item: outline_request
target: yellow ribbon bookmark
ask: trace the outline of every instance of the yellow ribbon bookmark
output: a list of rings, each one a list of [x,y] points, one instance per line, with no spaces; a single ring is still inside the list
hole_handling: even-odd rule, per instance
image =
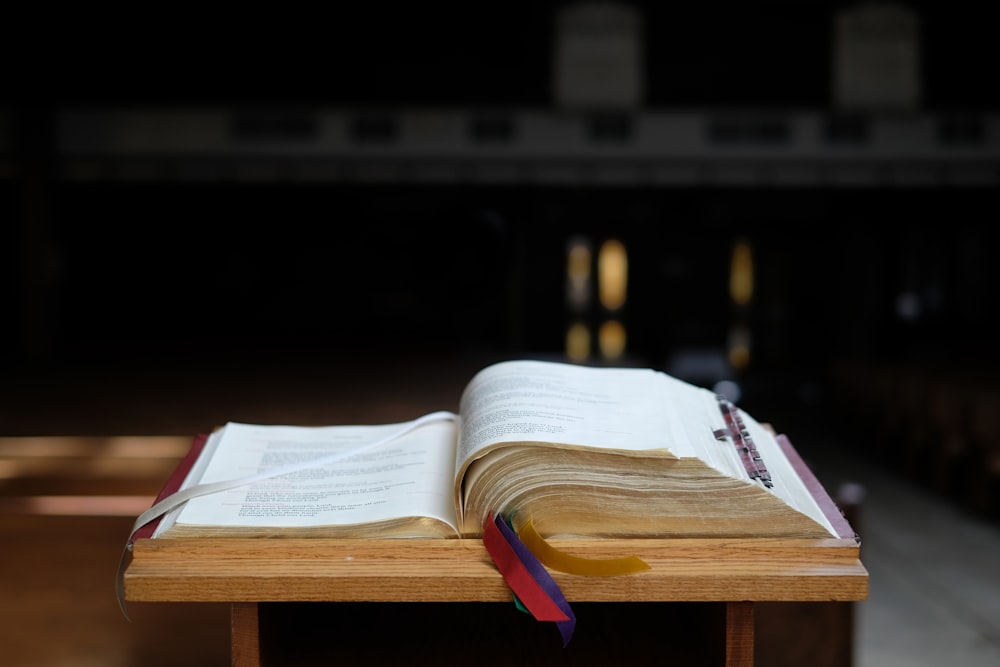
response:
[[[587,576],[609,576],[633,573],[651,568],[647,563],[635,556],[619,558],[601,559],[591,559],[570,555],[553,547],[541,537],[530,518],[518,532],[518,536],[542,564],[555,570],[566,573]]]

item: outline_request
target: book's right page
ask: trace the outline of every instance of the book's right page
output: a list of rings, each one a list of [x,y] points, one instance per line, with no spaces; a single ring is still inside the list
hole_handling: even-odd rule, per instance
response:
[[[536,525],[566,534],[619,536],[661,534],[697,536],[770,535],[776,536],[837,534],[766,428],[710,391],[652,369],[593,367],[563,363],[523,360],[498,363],[481,371],[469,382],[462,396],[455,492],[464,534],[471,534],[488,513],[532,515]],[[750,457],[763,456],[757,464],[771,466],[765,478],[756,477],[745,465],[743,449],[750,442],[760,443]],[[738,430],[729,423],[736,414],[740,423]]]
[[[527,441],[626,451],[661,450],[670,456],[669,445],[677,435],[671,432],[674,427],[665,419],[661,381],[657,372],[651,369],[592,367],[564,363],[528,360],[503,361],[482,369],[467,384],[460,403],[461,424],[456,461],[457,479],[470,462],[498,444]]]

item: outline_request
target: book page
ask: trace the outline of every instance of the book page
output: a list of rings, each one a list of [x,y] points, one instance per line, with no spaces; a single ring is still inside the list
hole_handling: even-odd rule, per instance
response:
[[[457,526],[457,516],[451,492],[457,427],[451,422],[433,422],[366,452],[331,464],[307,468],[297,472],[189,500],[176,517],[177,524],[238,527],[300,527],[358,524],[411,516],[432,517]],[[268,426],[227,423],[198,482],[209,483],[256,474],[267,469],[317,459],[358,448],[400,429],[398,424],[324,427]]]
[[[813,519],[830,532],[832,536],[836,536],[837,532],[800,476],[795,470],[788,459],[782,452],[773,434],[744,411],[742,417],[745,425],[766,466],[775,486],[769,490],[775,495],[781,498],[787,503]]]
[[[468,384],[461,399],[460,412],[462,419],[456,474],[491,445],[504,442],[534,441],[633,451],[652,450],[669,450],[676,426],[668,422],[664,408],[663,385],[658,373],[649,369],[589,367],[540,361],[506,361],[484,368]]]

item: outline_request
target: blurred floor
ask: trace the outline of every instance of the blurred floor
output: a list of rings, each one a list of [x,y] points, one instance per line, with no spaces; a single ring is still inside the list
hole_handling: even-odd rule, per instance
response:
[[[229,661],[229,610],[227,605],[167,605],[139,604],[130,606],[131,623],[123,617],[114,596],[114,574],[123,542],[134,517],[51,516],[0,514],[0,570],[3,583],[0,601],[0,662],[10,667],[163,667],[178,665],[227,665]]]
[[[231,365],[206,376],[176,365],[136,373],[126,368],[29,378],[7,376],[0,384],[0,642],[3,664],[9,667],[228,665],[228,609],[223,605],[130,605],[132,621],[125,621],[114,598],[113,579],[121,548],[134,517],[151,499],[182,452],[188,435],[229,420],[262,423],[366,423],[407,419],[435,409],[456,409],[460,387],[488,359],[385,360],[383,364],[296,365],[271,368]],[[856,666],[863,667],[942,665],[973,667],[1000,663],[1000,526],[977,519],[863,457],[863,446],[816,426],[820,420],[797,419],[785,430],[831,493],[853,483],[865,491],[856,527],[862,534],[862,558],[871,575],[871,598],[856,607]],[[39,469],[15,436],[51,436],[49,446],[62,435],[105,436],[114,435],[171,435],[145,456],[119,444],[84,439],[82,449],[49,450]],[[116,498],[116,503],[102,502],[27,507],[20,498],[68,494]]]
[[[870,599],[857,606],[855,655],[857,667],[902,667],[952,665],[956,667],[995,667],[1000,661],[1000,524],[971,516],[952,502],[865,460],[857,451],[823,433],[804,433],[796,440],[826,488],[835,489],[844,484],[859,484],[865,494],[857,528],[862,536],[862,559],[870,575]]]

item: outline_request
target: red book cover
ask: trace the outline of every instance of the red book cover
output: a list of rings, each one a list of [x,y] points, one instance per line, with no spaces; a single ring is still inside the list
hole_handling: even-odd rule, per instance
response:
[[[153,504],[177,492],[189,473],[208,440],[208,434],[198,434],[194,439],[188,452],[179,463],[157,496]],[[151,537],[162,517],[158,517],[136,530],[131,539],[130,543],[137,539]]]

